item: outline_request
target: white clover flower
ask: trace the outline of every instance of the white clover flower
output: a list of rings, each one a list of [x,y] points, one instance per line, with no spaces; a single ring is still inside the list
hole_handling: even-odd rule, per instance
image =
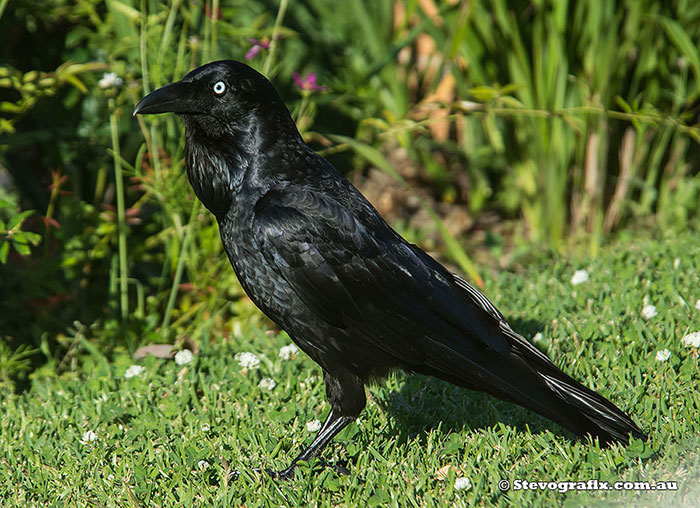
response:
[[[143,366],[137,365],[131,365],[125,372],[123,377],[127,379],[138,376],[145,370]]]
[[[657,316],[658,314],[656,307],[652,305],[645,305],[643,308],[641,313],[643,318],[648,320],[653,318]]]
[[[234,358],[239,362],[240,367],[248,369],[255,369],[259,367],[260,361],[258,357],[254,354],[249,352],[244,352],[240,353],[237,353]]]
[[[279,354],[279,358],[285,360],[289,360],[293,358],[298,354],[299,350],[297,346],[293,344],[289,344],[280,348]]]
[[[98,82],[98,86],[103,89],[114,88],[121,86],[123,84],[123,80],[114,72],[110,72],[104,74],[102,78]]]
[[[673,263],[673,267],[676,271],[679,267],[681,262],[680,258],[675,258]]]
[[[585,270],[577,270],[573,275],[571,279],[571,284],[574,285],[578,285],[589,281],[589,275],[587,271]]]
[[[668,349],[664,349],[664,350],[657,351],[655,359],[660,362],[664,362],[668,360],[670,358],[671,354],[669,350]]]
[[[693,333],[686,334],[682,340],[683,344],[688,347],[692,347],[696,348],[700,347],[700,332],[693,332]]]
[[[193,361],[194,357],[193,352],[188,349],[184,349],[177,352],[174,357],[175,363],[178,365],[184,365],[189,363]]]
[[[543,335],[541,332],[537,332],[532,338],[532,342],[536,343],[541,341],[542,339],[543,341]]]
[[[695,304],[695,308],[700,311],[700,299],[698,299]]]
[[[200,460],[198,463],[198,469],[202,471],[203,471],[209,468],[210,464],[205,460]]]
[[[459,491],[460,490],[470,490],[472,486],[470,479],[466,477],[460,477],[455,479],[454,488]]]
[[[89,430],[85,432],[84,431],[82,438],[83,439],[79,442],[82,444],[88,444],[93,442],[97,440],[97,435],[94,431],[90,430]]]
[[[312,420],[306,423],[306,428],[308,432],[316,432],[320,430],[322,425],[320,421],[318,420]]]
[[[262,378],[257,387],[268,390],[272,390],[276,387],[276,383],[274,379],[267,377],[263,377],[265,378]]]
[[[204,432],[209,432],[211,428],[209,424],[208,423],[204,423],[201,427],[201,431]]]

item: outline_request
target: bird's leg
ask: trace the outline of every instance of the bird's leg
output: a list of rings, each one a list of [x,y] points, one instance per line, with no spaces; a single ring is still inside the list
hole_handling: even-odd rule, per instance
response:
[[[307,462],[313,458],[318,456],[327,445],[339,432],[356,419],[356,416],[344,416],[339,414],[337,410],[332,408],[321,428],[311,444],[293,460],[291,464],[284,470],[277,472],[269,472],[274,478],[287,479],[292,477],[294,473],[294,469],[299,461],[303,461]]]
[[[270,474],[275,478],[286,479],[293,477],[295,467],[298,461],[307,461],[318,456],[325,447],[342,429],[355,420],[364,407],[366,402],[363,383],[360,378],[340,366],[334,365],[331,372],[324,368],[324,379],[326,387],[326,394],[331,406],[331,410],[321,428],[311,444],[298,456],[292,462],[285,470]]]

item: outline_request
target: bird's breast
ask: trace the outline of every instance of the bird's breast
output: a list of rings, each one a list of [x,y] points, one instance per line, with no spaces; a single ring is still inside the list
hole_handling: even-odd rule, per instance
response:
[[[255,236],[245,216],[245,210],[242,211],[233,219],[230,212],[228,217],[219,221],[219,230],[226,253],[240,283],[246,293],[256,306],[262,310],[269,318],[284,328],[290,313],[299,308],[299,302],[293,301],[296,295],[287,282],[277,271],[273,269],[260,251],[255,245]]]

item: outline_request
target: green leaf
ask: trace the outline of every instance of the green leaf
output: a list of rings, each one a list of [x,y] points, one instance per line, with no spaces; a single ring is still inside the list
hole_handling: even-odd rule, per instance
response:
[[[501,95],[508,95],[519,90],[523,88],[522,84],[511,83],[500,88],[499,93]]]
[[[621,97],[620,96],[616,96],[615,98],[615,102],[619,105],[622,110],[627,113],[631,113],[634,111],[633,110],[632,106]]]
[[[500,95],[499,91],[492,87],[484,86],[477,86],[479,87],[469,88],[468,93],[478,101],[483,102],[488,102],[496,98]]]
[[[700,55],[695,44],[680,24],[671,18],[661,17],[662,24],[669,38],[679,51],[688,61],[698,81],[700,81]],[[697,85],[700,87],[700,83]]]
[[[15,215],[10,218],[8,225],[8,230],[12,230],[19,226],[24,220],[27,217],[35,212],[32,210],[26,210]]]
[[[87,88],[76,76],[70,74],[66,74],[61,77],[66,81],[71,84],[83,93],[86,94],[89,92]]]
[[[42,239],[41,235],[37,234],[37,233],[26,231],[22,231],[23,238],[29,243],[33,245],[38,245]]]
[[[13,103],[8,101],[4,101],[0,103],[0,111],[11,113],[20,114],[23,110],[23,108],[15,103]]]
[[[9,241],[2,241],[2,243],[0,243],[0,263],[5,264],[6,262],[9,251]]]
[[[524,104],[516,98],[509,96],[502,96],[499,100],[501,104],[512,109],[524,109]]]
[[[20,255],[25,256],[29,255],[31,253],[29,245],[27,243],[23,243],[19,234],[18,233],[11,241],[14,248]],[[21,241],[13,239],[16,238]]]
[[[4,118],[0,118],[0,133],[5,132],[12,133],[16,132],[14,126],[9,120]]]
[[[328,137],[333,141],[340,143],[344,143],[350,146],[356,153],[381,170],[386,172],[403,183],[406,183],[402,176],[397,172],[388,160],[378,149],[349,137],[338,135],[329,135]]]

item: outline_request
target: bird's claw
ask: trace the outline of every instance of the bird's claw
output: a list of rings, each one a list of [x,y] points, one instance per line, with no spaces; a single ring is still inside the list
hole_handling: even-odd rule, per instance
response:
[[[259,476],[264,473],[273,479],[286,481],[294,477],[294,466],[290,466],[290,467],[284,470],[278,471],[273,470],[269,468],[253,468],[248,470],[256,476]],[[230,472],[228,476],[229,480],[235,480],[239,479],[242,473],[238,470]]]
[[[342,476],[349,475],[350,471],[347,466],[347,462],[345,461],[340,461],[335,463],[330,465],[330,466],[337,474]]]
[[[275,480],[287,481],[294,478],[296,464],[292,464],[284,470],[276,471],[269,468],[253,468],[249,471],[258,476],[265,473],[271,478]],[[341,461],[336,463],[331,464],[324,462],[322,463],[323,467],[329,467],[339,475],[349,475],[350,472],[345,461]],[[229,480],[237,480],[241,475],[240,471],[236,470],[231,472],[229,475]]]

